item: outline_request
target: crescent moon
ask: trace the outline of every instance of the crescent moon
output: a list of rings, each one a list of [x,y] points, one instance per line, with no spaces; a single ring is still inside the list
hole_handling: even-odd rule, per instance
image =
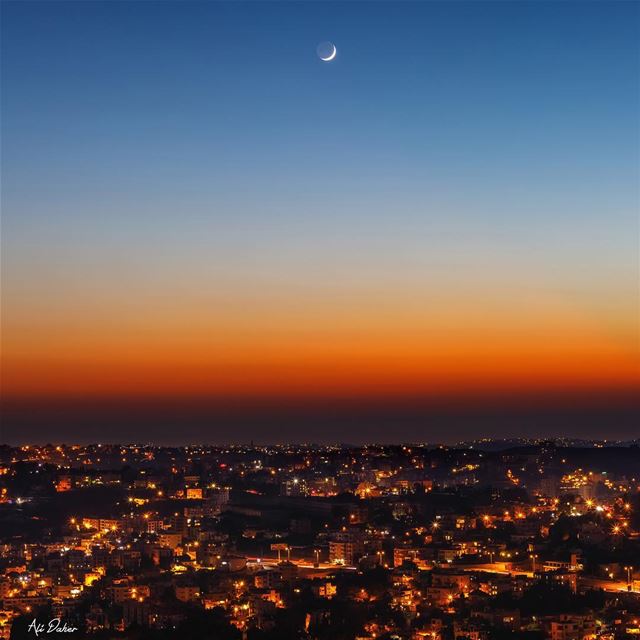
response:
[[[334,59],[337,53],[337,49],[334,44],[333,46],[333,50],[331,54],[327,57],[320,57],[321,60],[326,62],[330,61]]]

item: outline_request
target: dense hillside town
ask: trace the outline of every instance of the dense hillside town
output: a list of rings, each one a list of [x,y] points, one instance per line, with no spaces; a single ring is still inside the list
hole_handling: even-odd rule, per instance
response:
[[[517,638],[573,640],[633,638],[640,635],[640,454],[637,442],[499,441],[486,440],[450,446],[420,444],[354,446],[285,445],[259,446],[45,445],[0,448],[0,638],[70,637],[152,639],[179,638],[417,640]]]

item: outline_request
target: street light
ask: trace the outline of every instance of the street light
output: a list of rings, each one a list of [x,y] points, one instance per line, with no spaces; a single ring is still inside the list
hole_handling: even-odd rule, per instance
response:
[[[627,590],[629,591],[633,590],[631,588],[631,571],[633,570],[633,566],[625,566],[624,568],[627,572]]]

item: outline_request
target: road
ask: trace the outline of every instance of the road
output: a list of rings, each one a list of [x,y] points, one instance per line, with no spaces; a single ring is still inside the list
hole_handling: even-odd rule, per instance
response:
[[[533,579],[534,575],[532,571],[508,569],[505,563],[485,563],[472,565],[449,565],[451,569],[461,570],[467,572],[477,572],[479,571],[510,576],[523,575]],[[608,592],[628,592],[626,581],[616,581],[584,576],[578,576],[580,586],[595,589],[602,589]],[[323,572],[342,570],[354,571],[358,568],[354,566],[337,565],[327,562],[320,562],[317,566],[307,559],[290,559],[289,561],[301,569]],[[279,564],[278,557],[254,557],[247,557],[247,563],[268,567],[275,567]],[[640,591],[636,590],[631,592],[640,595]]]
[[[347,570],[352,571],[358,569],[355,566],[339,565],[327,562],[320,562],[317,566],[311,561],[307,559],[284,559],[283,557],[282,561],[288,561],[300,568],[307,569],[312,569],[325,571],[329,570],[333,571],[338,570]],[[256,564],[264,566],[274,567],[279,564],[278,558],[266,557],[248,556],[246,559],[248,564]]]
[[[639,590],[628,591],[626,581],[621,581],[602,579],[578,575],[578,581],[580,586],[592,589],[602,589],[608,592],[626,592],[640,594]],[[461,567],[464,571],[482,571],[499,574],[515,576],[516,575],[525,575],[532,578],[534,573],[520,570],[511,570],[507,569],[504,563],[490,563],[492,564],[468,565]]]

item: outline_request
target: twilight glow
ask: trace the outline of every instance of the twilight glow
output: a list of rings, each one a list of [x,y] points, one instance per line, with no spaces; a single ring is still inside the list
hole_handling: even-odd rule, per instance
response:
[[[638,266],[640,35],[637,2],[339,3],[3,2],[2,384],[5,401],[26,403],[65,399],[210,398],[286,403],[292,400],[447,399],[571,394],[630,395],[640,389]],[[329,66],[317,58],[315,44],[328,37],[340,44],[340,54]]]

